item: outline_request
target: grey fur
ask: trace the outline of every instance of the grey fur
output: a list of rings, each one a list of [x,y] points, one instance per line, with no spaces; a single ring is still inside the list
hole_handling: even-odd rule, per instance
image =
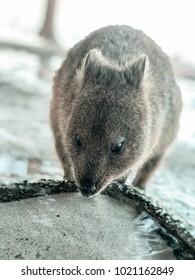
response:
[[[108,26],[92,33],[73,47],[68,53],[67,57],[54,78],[53,93],[50,110],[51,124],[55,139],[56,149],[64,169],[65,178],[74,180],[84,195],[89,196],[98,193],[114,180],[124,181],[133,169],[138,171],[133,183],[136,186],[144,188],[148,180],[163,158],[167,149],[175,139],[179,128],[179,120],[181,109],[181,98],[180,91],[175,82],[172,67],[166,54],[147,36],[143,32],[127,26]],[[112,147],[122,141],[126,144],[122,152],[117,154],[111,154]]]

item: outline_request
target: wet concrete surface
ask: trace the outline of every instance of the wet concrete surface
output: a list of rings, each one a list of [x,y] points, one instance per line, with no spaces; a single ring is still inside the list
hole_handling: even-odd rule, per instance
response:
[[[27,199],[17,202],[11,202],[4,204],[0,204],[1,219],[0,224],[0,259],[138,259],[176,259],[173,255],[172,251],[158,235],[151,226],[147,228],[147,222],[144,226],[144,221],[139,220],[137,212],[127,204],[105,196],[101,195],[93,199],[87,199],[82,197],[77,193],[67,193],[69,194],[54,195],[46,197]]]
[[[107,195],[108,197],[112,197],[129,206],[129,208],[133,208],[136,213],[140,213],[139,217],[135,219],[139,222],[137,223],[133,218],[132,223],[138,225],[136,233],[139,235],[143,230],[146,230],[142,236],[146,238],[143,240],[147,243],[148,233],[155,233],[155,238],[157,232],[166,244],[172,248],[174,256],[179,259],[195,259],[195,240],[178,218],[177,220],[167,213],[165,209],[157,205],[141,191],[133,186],[122,185],[116,182],[112,182],[100,195]],[[54,194],[61,194],[65,192],[68,196],[72,192],[78,192],[78,189],[73,181],[66,181],[44,180],[43,179],[37,182],[31,183],[27,181],[19,183],[0,185],[0,201],[5,203],[13,201],[18,201],[25,199],[41,196],[46,196]],[[154,249],[151,252],[159,257],[159,251]],[[158,244],[160,239],[158,238],[155,244]],[[135,245],[139,248],[139,242]]]
[[[119,258],[150,259],[174,259],[173,253],[158,234],[148,236],[148,232],[152,231],[152,225],[146,220],[144,225],[131,227],[139,216],[132,207],[128,211],[129,219],[127,219],[127,212],[117,218],[111,213],[106,218],[103,211],[109,206],[112,213],[117,203],[110,198],[103,198],[99,196],[90,202],[82,199],[76,194],[62,194],[58,196],[32,199],[0,204],[1,212],[3,217],[0,221],[0,244],[0,259],[24,258],[28,259],[33,258],[73,258],[77,256],[83,258],[108,258],[115,259]],[[62,179],[63,173],[55,152],[53,139],[49,125],[49,104],[51,89],[51,79],[43,79],[38,76],[37,66],[38,62],[37,57],[21,53],[17,56],[5,51],[0,57],[0,61],[10,61],[0,71],[0,184],[20,182],[26,179],[30,182],[35,182],[42,178],[49,179]],[[195,129],[192,125],[192,121],[195,117],[195,98],[193,93],[195,88],[195,82],[184,80],[179,81],[182,90],[185,105],[181,123],[181,131],[177,141],[162,167],[157,173],[146,193],[154,198],[162,207],[166,207],[171,215],[182,220],[188,230],[195,236],[195,174],[194,170],[195,164]],[[107,240],[111,233],[108,229],[112,226],[108,223],[114,223],[120,240],[116,241],[117,246],[123,249],[115,256],[116,250],[111,248],[111,244],[105,243],[101,240]],[[88,218],[88,206],[93,208],[93,215],[101,215],[102,219],[101,231],[103,236],[98,235],[99,225],[96,219],[89,218],[90,223],[75,211],[82,208]],[[51,220],[47,226],[40,222],[33,222],[32,217],[40,221],[47,217]],[[68,225],[70,239],[65,239],[62,234],[63,230]],[[81,228],[73,222],[76,218],[77,223],[81,218],[82,224]],[[122,238],[126,233],[129,237],[129,243]],[[30,231],[33,225],[35,234],[34,238]],[[82,240],[82,244],[78,246],[79,235]],[[123,223],[120,229],[115,225]],[[141,249],[145,242],[147,249]],[[70,213],[65,216],[62,211]],[[120,209],[122,214],[122,207],[117,205]],[[94,234],[97,239],[92,239]],[[62,244],[67,244],[62,249]],[[124,206],[124,212],[128,209]],[[102,248],[97,247],[101,243]],[[48,250],[50,243],[52,248]],[[135,243],[133,237],[137,238]],[[86,249],[86,254],[82,251]],[[97,205],[97,211],[94,210]],[[88,240],[93,243],[89,244]]]

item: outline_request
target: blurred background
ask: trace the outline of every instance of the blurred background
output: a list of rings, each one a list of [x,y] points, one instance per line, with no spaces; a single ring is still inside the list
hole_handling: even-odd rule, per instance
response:
[[[78,41],[94,30],[106,25],[115,24],[125,24],[142,30],[156,41],[162,48],[167,53],[171,56],[173,60],[184,65],[181,75],[195,76],[194,71],[195,57],[194,53],[195,47],[194,32],[194,1],[190,0],[171,1],[167,0],[161,0],[157,1],[153,0],[113,0],[97,0],[81,0],[83,1],[74,0],[70,1],[66,0],[35,0],[31,1],[19,0],[14,1],[12,0],[0,0],[0,37],[1,43],[5,42],[15,44],[28,45],[32,44],[32,48],[39,43],[45,45],[39,36],[45,37],[58,46],[65,50],[71,47]],[[51,46],[47,45],[50,50]]]
[[[151,186],[147,191],[149,195],[160,201],[166,207],[171,208],[176,215],[182,216],[189,229],[195,236],[195,95],[195,23],[194,16],[195,6],[194,1],[188,0],[157,0],[40,0],[27,1],[23,0],[0,0],[0,176],[0,183],[12,183],[26,179],[31,181],[46,178],[61,179],[63,174],[54,150],[54,144],[49,124],[49,102],[51,95],[52,79],[55,70],[59,67],[66,55],[68,49],[92,31],[101,27],[112,24],[125,24],[141,30],[154,39],[171,58],[178,83],[181,89],[184,106],[181,121],[181,129],[176,143],[163,167],[157,174]]]

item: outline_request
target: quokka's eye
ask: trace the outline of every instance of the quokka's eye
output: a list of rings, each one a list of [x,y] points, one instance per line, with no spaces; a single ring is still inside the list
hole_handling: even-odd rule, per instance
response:
[[[125,144],[125,143],[126,142],[122,141],[118,143],[113,147],[111,148],[110,152],[112,155],[116,155],[122,152],[124,148]]]
[[[75,138],[75,143],[78,147],[82,147],[82,143],[78,135],[76,135]]]

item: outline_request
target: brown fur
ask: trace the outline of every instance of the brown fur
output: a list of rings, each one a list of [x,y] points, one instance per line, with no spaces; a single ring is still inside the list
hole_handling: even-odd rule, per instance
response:
[[[149,179],[161,161],[167,149],[176,137],[179,126],[179,118],[181,110],[181,100],[180,91],[175,82],[171,65],[168,58],[154,42],[142,32],[126,26],[108,26],[92,33],[86,38],[73,47],[69,52],[66,59],[54,78],[53,93],[50,110],[51,116],[51,124],[55,139],[56,149],[64,169],[65,178],[75,180],[83,195],[88,196],[98,193],[114,180],[125,180],[132,170],[137,170],[137,174],[133,182],[136,186],[144,188]],[[125,145],[121,152],[115,153],[117,142]]]

